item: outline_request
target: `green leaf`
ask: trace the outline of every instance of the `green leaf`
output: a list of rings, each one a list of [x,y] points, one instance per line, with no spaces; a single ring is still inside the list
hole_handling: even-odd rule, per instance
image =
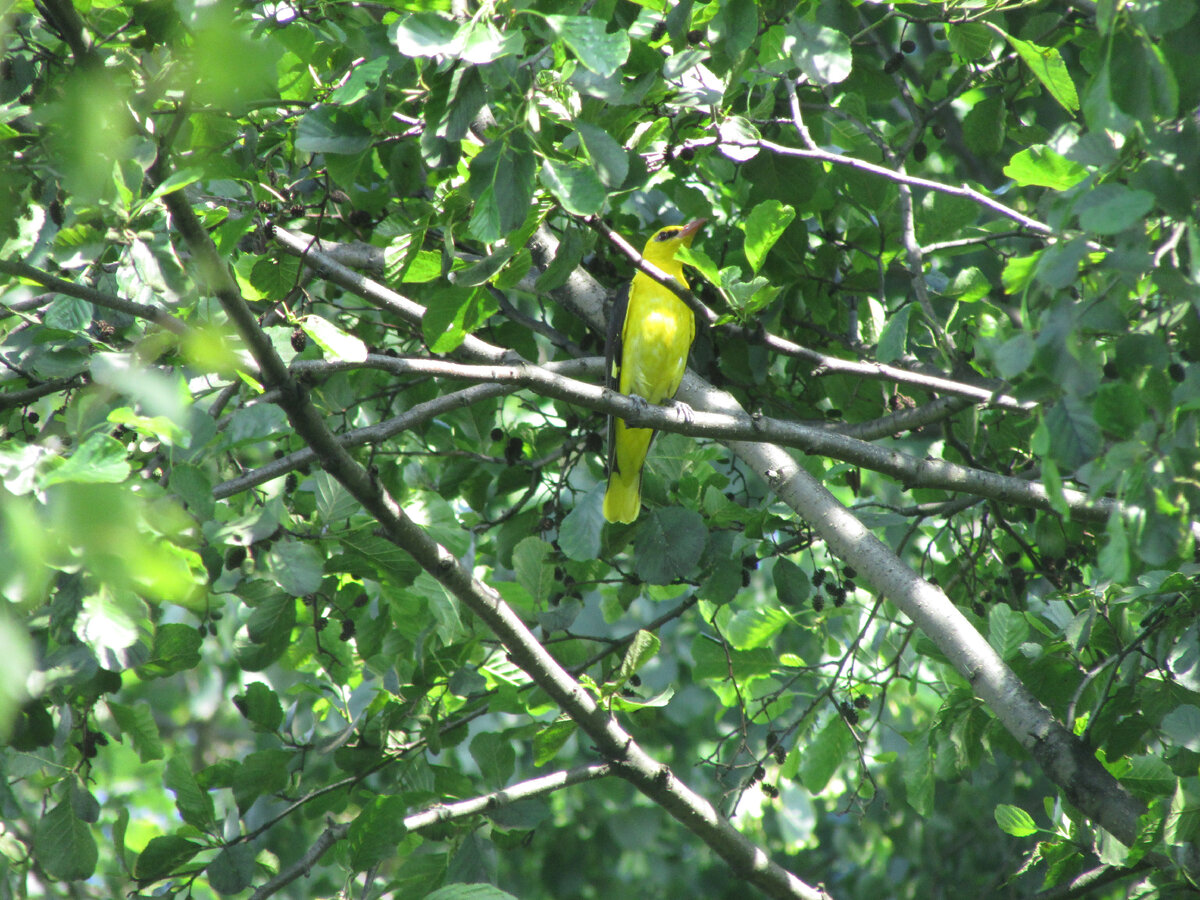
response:
[[[253,723],[257,730],[272,732],[279,728],[283,721],[283,710],[277,694],[266,685],[260,682],[254,682],[249,685],[244,693],[235,695],[233,703],[246,719]]]
[[[1061,55],[1057,49],[1042,47],[1006,34],[1006,39],[1038,79],[1059,104],[1069,113],[1076,113],[1080,107],[1076,89]]]
[[[349,491],[327,473],[323,471],[314,475],[311,482],[316,501],[316,511],[321,522],[330,525],[344,522],[361,509],[360,504]]]
[[[471,194],[475,199],[475,209],[468,227],[477,240],[493,244],[506,234],[520,227],[526,219],[532,199],[537,162],[530,139],[523,132],[515,132],[503,140],[494,140],[473,158],[469,166],[470,175],[468,185]]]
[[[546,19],[556,34],[587,69],[605,78],[614,74],[624,63],[629,55],[631,46],[628,33],[623,30],[608,32],[604,20],[587,16],[547,15]]]
[[[1031,185],[1048,187],[1058,191],[1062,191],[1074,186],[1088,176],[1087,168],[1067,159],[1044,145],[1037,145],[1016,153],[1004,168],[1004,174],[1016,181],[1018,185]]]
[[[89,327],[93,319],[93,305],[80,298],[62,296],[53,300],[46,309],[44,320],[46,326],[68,333],[75,333]]]
[[[829,720],[813,740],[807,743],[800,766],[799,777],[806,790],[817,795],[823,791],[838,769],[845,761],[853,745],[853,737],[845,723],[836,716]]]
[[[547,602],[556,582],[553,565],[547,563],[551,550],[550,545],[538,537],[530,535],[518,543],[513,551],[513,568],[518,581],[528,592],[532,601],[540,607]]]
[[[849,37],[843,33],[800,17],[793,17],[785,25],[787,35],[783,46],[785,51],[790,53],[796,65],[810,78],[819,85],[836,84],[843,81],[850,75],[852,68],[852,57]]]
[[[914,305],[908,304],[898,311],[888,316],[879,338],[876,349],[876,360],[881,363],[890,363],[902,357],[907,351],[907,340],[909,323]]]
[[[753,123],[741,116],[729,116],[720,122],[718,129],[720,140],[719,148],[722,154],[737,163],[742,163],[754,158],[759,152],[758,143],[761,139],[761,134]]]
[[[1087,242],[1083,239],[1077,238],[1072,240],[1053,244],[1042,252],[1038,261],[1036,272],[1036,280],[1052,290],[1062,290],[1074,284],[1078,278],[1079,266],[1088,253]]]
[[[1027,370],[1034,358],[1036,350],[1036,346],[1032,336],[1027,333],[1023,332],[1009,339],[994,351],[992,356],[998,376],[1005,379],[1011,379]]]
[[[966,61],[971,62],[987,56],[990,51],[993,38],[992,31],[981,21],[968,21],[960,24],[950,24],[946,26],[946,34],[952,51]]]
[[[181,446],[188,443],[186,432],[170,419],[164,416],[147,416],[135,414],[129,407],[120,407],[109,413],[108,421],[114,425],[122,426],[153,438],[169,446]]]
[[[1017,837],[1024,837],[1036,834],[1038,830],[1031,816],[1021,808],[1007,804],[998,804],[994,811],[995,821],[1004,832]]]
[[[1178,779],[1172,797],[1170,807],[1164,822],[1163,838],[1171,845],[1182,846],[1193,843],[1200,834],[1200,785],[1195,777]],[[1180,707],[1189,710],[1195,711],[1195,707]]]
[[[284,539],[274,544],[267,553],[265,561],[267,569],[280,588],[296,597],[304,597],[319,590],[323,576],[323,563],[315,548],[310,544],[290,539]]]
[[[1100,385],[1095,395],[1094,406],[1095,419],[1100,428],[1112,435],[1123,438],[1134,433],[1145,418],[1146,409],[1138,392],[1133,386],[1124,381]]]
[[[195,668],[199,663],[202,637],[195,627],[181,623],[164,623],[157,627],[149,659],[137,668],[138,676],[144,680],[157,677],[164,677]]]
[[[901,757],[899,766],[908,804],[922,816],[928,816],[934,812],[935,784],[932,754],[930,750],[928,732],[921,734]]]
[[[134,866],[134,876],[139,880],[147,883],[157,881],[174,873],[177,869],[204,849],[203,845],[174,835],[153,837],[138,856]]]
[[[1180,87],[1173,66],[1165,57],[1161,48],[1142,34],[1133,33],[1130,29],[1121,29],[1114,35],[1112,50],[1107,56],[1106,72],[1111,90],[1111,98],[1119,108],[1130,115],[1147,123],[1159,118],[1172,118],[1178,111]]]
[[[422,570],[413,557],[386,539],[364,532],[357,532],[342,535],[341,539],[346,555],[356,561],[356,570],[365,577],[379,578],[387,585],[398,588],[410,585]],[[294,621],[294,606],[289,600],[290,612]],[[289,610],[281,610],[282,615],[286,617]]]
[[[540,179],[567,211],[582,216],[595,214],[602,209],[606,198],[605,188],[593,168],[582,164],[569,162],[557,162],[548,159],[543,162]]]
[[[701,584],[699,593],[707,602],[717,605],[722,605],[731,601],[742,588],[743,571],[739,560],[731,556],[717,560]]]
[[[968,147],[972,152],[984,156],[988,156],[998,153],[1003,147],[1006,134],[1006,122],[1007,112],[1004,106],[1003,98],[997,95],[991,95],[983,98],[972,107],[963,120],[963,132]]]
[[[1162,731],[1175,745],[1194,752],[1200,752],[1200,708],[1190,705],[1181,705],[1166,715],[1162,721]]]
[[[151,710],[146,704],[125,705],[109,700],[107,705],[123,734],[130,739],[131,745],[143,763],[163,758],[164,753],[163,743]]]
[[[452,283],[464,287],[472,287],[484,284],[492,280],[496,273],[506,265],[516,252],[516,248],[509,246],[504,246],[495,252],[468,266],[455,269],[450,276]]]
[[[256,851],[254,847],[246,842],[223,848],[204,870],[210,885],[217,893],[224,895],[237,894],[249,887],[253,879],[255,868]]]
[[[1050,452],[1056,461],[1068,472],[1073,471],[1095,456],[1099,452],[1101,440],[1100,430],[1088,407],[1074,395],[1068,395],[1054,405],[1046,415],[1045,422],[1050,438]]]
[[[640,528],[634,545],[637,556],[636,569],[640,578],[649,584],[668,584],[691,573],[698,563],[707,539],[707,530],[701,517],[693,511],[680,508],[658,509],[650,514]]]
[[[576,121],[575,126],[596,172],[604,185],[610,188],[619,188],[624,182],[629,172],[629,160],[625,150],[604,129],[586,122]]]
[[[503,786],[511,779],[515,770],[516,753],[512,740],[507,736],[491,732],[481,732],[472,738],[469,749],[470,753],[488,784],[497,787]]]
[[[452,884],[441,888],[427,895],[423,900],[518,900],[514,896],[489,884],[483,883],[473,884]]]
[[[947,288],[945,293],[961,302],[970,303],[983,299],[991,293],[991,285],[987,278],[979,268],[971,266],[958,270],[953,281]]]
[[[1144,799],[1167,794],[1172,790],[1176,780],[1170,768],[1159,756],[1137,756],[1130,760],[1130,769],[1120,776],[1121,783],[1137,796]]]
[[[541,767],[553,759],[575,732],[577,727],[574,721],[568,718],[561,718],[537,731],[534,737],[534,766]]]
[[[348,828],[347,841],[350,852],[350,866],[355,872],[364,871],[395,855],[406,832],[404,821],[408,806],[399,796],[376,796],[370,798]]]
[[[250,272],[250,283],[265,298],[273,300],[283,300],[299,283],[300,261],[295,257],[282,255],[277,257],[263,257],[256,262]]]
[[[245,812],[261,796],[279,792],[287,786],[289,777],[288,768],[293,755],[285,750],[273,749],[255,752],[247,755],[235,771],[232,786],[235,801],[239,810]]]
[[[756,608],[738,611],[727,625],[726,635],[732,645],[739,650],[750,650],[769,645],[782,630],[793,622],[792,617],[780,608]]]
[[[169,485],[172,492],[182,500],[186,508],[200,521],[209,521],[215,512],[215,500],[213,496],[213,484],[206,470],[202,467],[181,462],[170,468]]]
[[[76,816],[69,801],[64,800],[38,819],[33,837],[33,848],[37,861],[50,877],[65,881],[81,881],[91,878],[95,871],[98,859],[98,849],[90,827]]]
[[[576,495],[575,504],[564,518],[559,528],[558,541],[561,550],[568,559],[579,561],[593,560],[599,556],[604,522],[602,511],[602,499],[605,486],[600,484],[583,496]]]
[[[779,602],[785,607],[797,608],[808,601],[812,591],[811,581],[807,573],[789,559],[780,557],[775,561],[772,571],[772,579]]]
[[[1105,183],[1081,196],[1075,207],[1082,229],[1099,234],[1116,234],[1141,224],[1155,204],[1153,194],[1147,191],[1131,189],[1119,183]]]
[[[358,118],[339,108],[320,104],[304,114],[297,126],[295,142],[296,149],[309,153],[323,153],[349,155],[361,153],[369,147],[373,136]]]
[[[348,78],[333,91],[328,101],[335,106],[350,106],[369,94],[373,90],[386,78],[388,60],[381,56],[371,60],[364,61],[353,68]]]
[[[623,684],[638,671],[658,653],[661,643],[658,637],[654,633],[640,628],[635,634],[623,657],[620,665],[613,678],[619,684]]]
[[[442,259],[440,251],[421,249],[424,231],[405,233],[395,238],[385,249],[385,259],[384,270],[386,279],[392,282],[401,281],[407,283],[423,283],[438,279],[442,276]]]
[[[1098,562],[1101,570],[1105,577],[1116,583],[1124,582],[1128,578],[1130,571],[1130,554],[1129,541],[1119,509],[1114,508],[1108,520],[1105,532],[1106,540],[1098,555]]]
[[[142,201],[142,205],[147,205],[160,198],[197,182],[204,178],[204,170],[197,167],[179,168],[160,183],[149,196]]]
[[[1004,604],[995,604],[988,609],[988,641],[1001,657],[1006,661],[1013,659],[1022,644],[1028,639],[1029,626],[1023,615]]]
[[[476,287],[466,288],[455,288],[439,291],[435,300],[431,302],[422,321],[422,331],[431,351],[435,353],[447,353],[458,347],[468,334],[479,328],[499,308],[488,289]]]
[[[396,20],[392,27],[391,37],[401,55],[409,57],[429,57],[452,54],[458,45],[459,35],[459,24],[439,13],[422,11],[410,14]]]
[[[779,659],[773,649],[761,648],[745,651],[722,647],[714,641],[698,637],[691,645],[691,652],[694,664],[693,675],[697,680],[712,679],[725,682],[729,677],[731,669],[734,679],[743,680],[771,674],[779,667]]]
[[[765,260],[768,253],[782,235],[788,226],[795,218],[796,214],[793,208],[774,199],[770,199],[757,204],[746,218],[744,225],[745,235],[744,251],[752,271],[757,272]]]
[[[127,460],[127,451],[124,445],[107,434],[97,433],[92,435],[81,445],[60,465],[43,473],[38,480],[42,488],[61,483],[98,484],[124,482],[130,475],[130,466]]]
[[[166,764],[164,781],[166,788],[174,793],[176,806],[182,818],[187,823],[205,832],[215,826],[215,816],[212,798],[208,792],[201,789],[189,764],[180,753],[171,757]]]
[[[367,358],[368,350],[362,340],[347,333],[328,320],[316,315],[309,315],[300,320],[300,327],[321,349],[327,360],[337,362],[362,362]]]
[[[730,61],[737,61],[746,50],[750,48],[757,34],[758,26],[758,4],[751,0],[728,0],[721,4],[717,15],[712,21],[711,25],[725,55]]]

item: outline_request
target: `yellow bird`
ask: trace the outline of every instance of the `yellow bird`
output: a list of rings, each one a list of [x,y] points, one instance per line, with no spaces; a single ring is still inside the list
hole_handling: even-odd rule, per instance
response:
[[[675,294],[640,271],[636,273],[628,290],[617,300],[608,330],[606,386],[623,394],[639,396],[656,405],[673,397],[681,383],[695,331],[694,314]],[[654,434],[653,429],[628,427],[622,419],[610,417],[608,431],[608,484],[603,503],[603,515],[608,522],[633,523],[640,512],[643,465]],[[683,226],[671,226],[658,230],[645,245],[643,257],[686,287],[682,265],[674,256],[681,247],[689,247],[706,220],[700,219]]]

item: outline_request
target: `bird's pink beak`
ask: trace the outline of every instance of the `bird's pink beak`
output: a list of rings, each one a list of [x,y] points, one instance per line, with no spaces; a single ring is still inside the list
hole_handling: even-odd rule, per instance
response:
[[[683,227],[679,233],[678,238],[685,240],[693,238],[703,227],[707,220],[703,218],[695,220]]]

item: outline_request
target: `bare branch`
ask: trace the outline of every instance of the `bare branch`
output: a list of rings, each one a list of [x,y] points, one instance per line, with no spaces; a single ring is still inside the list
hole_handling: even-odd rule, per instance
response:
[[[874,174],[893,182],[968,199],[1020,224],[1031,232],[1046,237],[1054,237],[1058,235],[1052,227],[1007,206],[982,192],[967,186],[951,185],[899,172],[881,165],[814,147],[807,149],[795,148],[761,138],[755,141],[739,142],[733,139],[726,142],[740,146],[760,148],[782,156],[814,160],[853,168]]]
[[[876,446],[826,426],[815,426],[746,413],[739,407],[730,407],[730,412],[709,412],[706,394],[725,397],[689,371],[685,376],[683,397],[696,409],[653,405],[571,377],[565,373],[599,372],[603,362],[598,358],[537,366],[532,364],[475,366],[444,360],[395,357],[371,354],[362,363],[299,361],[293,364],[293,372],[330,372],[362,367],[380,368],[399,374],[423,374],[507,386],[498,393],[524,389],[622,418],[632,426],[723,441],[764,441],[847,462],[891,476],[910,489],[916,487],[963,492],[1009,504],[1054,511],[1052,496],[1041,483],[971,468],[940,459],[921,459],[896,449]],[[1117,501],[1105,498],[1093,499],[1083,492],[1064,487],[1062,494],[1071,512],[1086,521],[1106,522],[1113,509],[1123,509]],[[353,432],[355,445],[385,439],[400,430],[395,419]],[[413,417],[403,427],[411,427],[429,416],[422,412],[420,418]],[[218,487],[225,494],[234,481]],[[285,459],[270,464],[277,468]],[[284,468],[269,477],[285,473]],[[417,413],[416,406],[406,416]]]
[[[27,279],[61,294],[84,300],[96,306],[124,313],[135,317],[149,320],[176,334],[184,334],[187,330],[186,324],[162,309],[101,292],[92,288],[62,279],[20,261],[0,259],[0,272]]]
[[[407,832],[416,832],[435,824],[486,812],[517,801],[542,795],[567,787],[608,776],[613,771],[609,764],[590,764],[524,781],[506,788],[454,803],[438,805],[404,817],[404,827]],[[307,874],[326,852],[347,836],[349,828],[348,824],[330,824],[303,856],[293,864],[266,882],[251,895],[251,900],[265,900],[296,879]]]

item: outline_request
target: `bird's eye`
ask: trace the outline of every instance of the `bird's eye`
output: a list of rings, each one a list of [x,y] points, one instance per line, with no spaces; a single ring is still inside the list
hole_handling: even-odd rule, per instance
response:
[[[677,236],[682,229],[676,228],[672,228],[670,229],[665,229],[655,236],[655,240],[660,242],[669,240]]]

